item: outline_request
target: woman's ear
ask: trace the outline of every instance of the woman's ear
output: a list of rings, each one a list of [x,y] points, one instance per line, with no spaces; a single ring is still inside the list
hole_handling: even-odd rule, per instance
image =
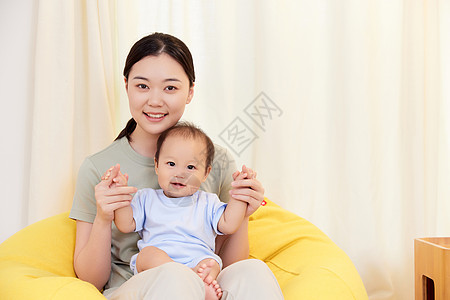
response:
[[[125,88],[128,93],[128,81],[126,77],[124,77]]]
[[[189,104],[191,101],[194,95],[194,88],[195,84],[193,83],[191,87],[189,89],[188,97],[186,101],[186,104]]]

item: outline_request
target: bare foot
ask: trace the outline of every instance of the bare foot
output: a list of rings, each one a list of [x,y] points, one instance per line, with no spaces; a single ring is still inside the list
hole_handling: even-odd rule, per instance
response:
[[[214,281],[217,276],[219,271],[219,267],[217,262],[215,260],[211,259],[199,264],[196,271],[197,273],[204,282],[209,285],[210,284]]]
[[[205,283],[205,300],[217,300],[221,299],[222,294],[223,294],[219,284],[218,284],[216,280],[214,280],[209,284]]]
[[[217,300],[221,298],[223,294],[219,284],[215,280],[220,270],[219,264],[213,259],[205,259],[198,264],[194,269],[194,270],[204,282],[205,288],[205,300]]]

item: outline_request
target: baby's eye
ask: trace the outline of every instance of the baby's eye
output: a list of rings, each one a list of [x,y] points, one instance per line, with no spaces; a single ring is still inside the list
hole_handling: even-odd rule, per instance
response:
[[[190,170],[194,170],[197,168],[193,165],[189,165],[186,167]]]
[[[174,162],[168,162],[167,164],[172,167],[176,165],[175,164]]]

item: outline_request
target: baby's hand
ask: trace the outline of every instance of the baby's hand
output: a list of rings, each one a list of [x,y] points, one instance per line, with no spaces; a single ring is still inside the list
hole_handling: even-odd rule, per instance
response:
[[[242,171],[236,171],[233,175],[232,189],[230,192],[231,197],[237,200],[243,201],[248,203],[247,211],[246,216],[249,216],[256,211],[258,207],[266,205],[266,201],[264,199],[264,189],[262,185],[256,178],[257,175],[255,171],[245,166],[242,167]]]
[[[96,218],[99,218],[105,221],[111,222],[114,218],[114,212],[115,210],[129,205],[133,197],[132,194],[137,192],[137,188],[128,186],[128,175],[120,173],[120,165],[117,164],[105,172],[105,174],[100,178],[102,179],[95,187],[95,196],[97,207],[97,214]]]
[[[119,173],[117,177],[113,179],[113,182],[118,186],[127,186],[128,184],[128,178],[129,178],[127,173],[123,174],[119,171]]]
[[[128,184],[128,179],[129,177],[127,173],[123,174],[119,169],[118,173],[115,178],[112,179],[113,184],[111,185],[120,186],[127,186]],[[111,175],[111,172],[114,167],[112,167],[106,171],[105,174],[100,178],[103,180],[108,180]]]

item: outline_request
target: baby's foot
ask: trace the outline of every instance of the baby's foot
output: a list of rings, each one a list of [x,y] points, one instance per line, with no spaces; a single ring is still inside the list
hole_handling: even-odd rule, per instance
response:
[[[206,284],[211,284],[217,275],[218,274],[214,274],[217,263],[214,259],[210,259],[204,263],[200,264],[197,269],[197,273],[200,277],[205,283]]]
[[[221,299],[222,294],[223,294],[219,284],[218,284],[216,280],[213,280],[210,284],[206,284],[205,282],[205,300],[217,300]]]

